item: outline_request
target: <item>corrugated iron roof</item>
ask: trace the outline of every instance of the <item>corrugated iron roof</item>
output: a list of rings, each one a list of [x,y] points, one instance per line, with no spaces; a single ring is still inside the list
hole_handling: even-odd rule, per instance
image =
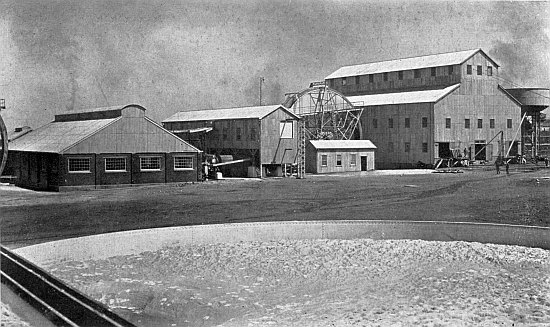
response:
[[[348,100],[356,107],[366,106],[399,104],[416,103],[428,103],[437,102],[460,86],[460,84],[457,84],[441,89],[392,93],[375,94],[355,96],[348,97]]]
[[[94,120],[75,121],[61,122],[52,122],[32,131],[10,143],[9,150],[35,152],[61,153],[66,149],[75,144],[96,133],[110,124],[121,118]]]
[[[369,140],[310,140],[310,143],[317,149],[376,149],[377,147]]]
[[[269,105],[267,106],[243,107],[239,108],[217,109],[207,110],[185,111],[179,112],[162,121],[163,123],[170,122],[193,121],[207,121],[216,120],[239,119],[257,118],[262,119],[276,110],[280,108],[287,112],[290,115],[298,119],[298,117],[282,105]]]
[[[80,113],[99,112],[110,111],[121,110],[127,107],[135,107],[139,108],[143,110],[147,110],[145,108],[140,105],[134,104],[129,104],[125,105],[118,105],[103,107],[94,108],[76,109],[71,110],[59,113],[62,114],[76,114]]]
[[[346,66],[340,68],[325,78],[326,79],[330,79],[353,76],[372,74],[387,72],[410,70],[417,69],[461,64],[480,51],[488,58],[489,58],[497,68],[499,66],[480,49],[473,49],[475,50],[470,50],[423,56],[399,59],[376,62],[356,65]]]

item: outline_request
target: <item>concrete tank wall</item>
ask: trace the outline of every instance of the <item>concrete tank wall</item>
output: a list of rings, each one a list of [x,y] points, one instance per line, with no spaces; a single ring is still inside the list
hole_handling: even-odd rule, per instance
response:
[[[355,239],[360,238],[383,239],[417,239],[431,241],[463,241],[535,247],[550,249],[550,228],[493,224],[437,222],[423,221],[412,222],[408,221],[345,220],[343,221],[313,221],[246,223],[176,227],[149,229],[103,234],[51,242],[20,248],[13,251],[37,264],[67,260],[97,260],[114,256],[135,254],[147,251],[154,251],[167,246],[183,246],[193,244],[224,243],[255,241],[271,241],[285,239]]]

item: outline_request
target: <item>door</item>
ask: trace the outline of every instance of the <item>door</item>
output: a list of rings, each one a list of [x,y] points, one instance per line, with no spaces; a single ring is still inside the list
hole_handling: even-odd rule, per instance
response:
[[[367,171],[368,169],[368,159],[367,161],[368,156],[361,156],[361,171]]]

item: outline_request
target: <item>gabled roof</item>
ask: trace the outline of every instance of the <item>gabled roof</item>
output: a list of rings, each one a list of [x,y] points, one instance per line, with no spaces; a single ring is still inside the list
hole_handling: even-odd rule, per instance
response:
[[[317,149],[376,149],[377,147],[369,140],[310,140],[311,145]]]
[[[457,84],[444,88],[431,90],[389,93],[354,96],[347,97],[348,99],[354,106],[359,107],[365,106],[388,105],[418,103],[433,103],[437,102],[459,87],[461,84]]]
[[[11,142],[10,141],[9,150],[34,152],[61,153],[65,150],[83,140],[91,136],[122,117],[117,118],[92,120],[57,122],[52,122],[41,127]]]
[[[496,68],[500,66],[489,57],[480,49],[474,49],[463,51],[446,53],[407,58],[384,61],[362,64],[342,67],[337,70],[324,79],[330,79],[353,76],[372,74],[387,72],[400,71],[452,65],[458,65],[463,63],[479,52],[480,52],[492,62]]]
[[[282,105],[269,105],[267,106],[243,107],[239,108],[218,109],[208,110],[182,111],[177,113],[162,121],[163,123],[172,122],[195,121],[212,121],[217,120],[240,119],[246,119],[253,118],[262,119],[278,109],[284,110],[288,114],[297,120],[299,117],[294,114]]]

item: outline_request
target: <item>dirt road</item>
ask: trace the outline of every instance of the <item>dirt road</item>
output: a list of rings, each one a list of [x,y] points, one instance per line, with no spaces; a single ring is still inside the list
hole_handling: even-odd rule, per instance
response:
[[[360,175],[309,176],[305,179],[283,178],[256,180],[226,180],[192,184],[143,186],[126,188],[57,193],[37,192],[8,187],[0,187],[0,241],[11,247],[34,244],[57,239],[133,229],[186,225],[252,221],[352,219],[423,220],[487,222],[544,226],[550,226],[550,168],[527,173],[513,168],[510,175],[496,175],[493,170],[474,169],[458,174],[398,174],[364,173]]]

